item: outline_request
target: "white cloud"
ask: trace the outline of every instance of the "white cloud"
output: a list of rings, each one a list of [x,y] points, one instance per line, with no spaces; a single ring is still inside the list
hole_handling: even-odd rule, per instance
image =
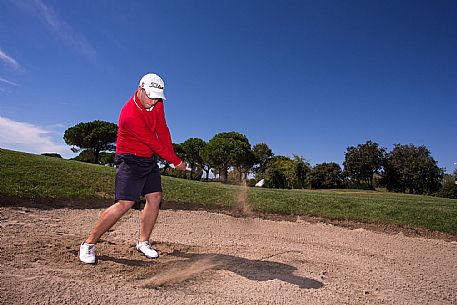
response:
[[[17,0],[12,2],[20,9],[33,17],[38,17],[41,21],[52,29],[56,33],[58,37],[72,47],[82,52],[90,57],[95,57],[95,50],[85,37],[73,29],[68,23],[61,19],[51,6],[47,5],[41,0]]]
[[[25,152],[42,154],[41,153],[49,152],[58,153],[67,158],[73,156],[69,146],[54,142],[50,134],[54,133],[29,123],[19,122],[0,116],[0,147],[3,148]]]
[[[0,78],[0,82],[3,82],[7,84],[15,86],[19,86],[20,85],[12,81],[5,79],[1,77]]]
[[[1,49],[0,50],[0,60],[4,62],[13,68],[17,70],[21,68],[21,67],[17,61],[13,58],[7,54]]]

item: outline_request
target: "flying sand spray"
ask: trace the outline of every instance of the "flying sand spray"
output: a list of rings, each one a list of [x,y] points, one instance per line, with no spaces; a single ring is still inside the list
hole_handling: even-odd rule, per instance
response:
[[[235,200],[235,208],[237,212],[244,216],[252,216],[253,212],[247,201],[247,198],[248,188],[245,174],[243,174],[242,180],[240,184],[240,191],[239,191]],[[191,171],[191,168],[186,165],[186,171]],[[171,168],[176,168],[173,164],[169,164]],[[260,186],[263,186],[264,181],[262,179],[262,185]]]

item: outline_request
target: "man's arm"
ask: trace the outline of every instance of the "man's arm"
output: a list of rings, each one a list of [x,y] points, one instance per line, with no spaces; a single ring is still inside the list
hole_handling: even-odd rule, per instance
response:
[[[156,130],[159,141],[165,146],[167,147],[174,152],[174,148],[173,147],[170,133],[165,118],[164,107],[163,102],[160,102],[156,104],[157,110],[157,115]]]

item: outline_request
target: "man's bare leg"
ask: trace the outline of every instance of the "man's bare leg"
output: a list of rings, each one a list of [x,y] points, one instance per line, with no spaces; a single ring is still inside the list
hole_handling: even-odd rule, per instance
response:
[[[144,208],[140,214],[140,229],[139,240],[140,242],[145,241],[149,241],[149,239],[157,219],[159,213],[159,209],[161,198],[162,192],[156,192],[154,193],[150,193],[145,195],[146,201]]]
[[[121,200],[116,203],[103,211],[98,220],[96,224],[93,228],[86,240],[86,244],[95,244],[103,234],[111,228],[134,204],[134,201]]]

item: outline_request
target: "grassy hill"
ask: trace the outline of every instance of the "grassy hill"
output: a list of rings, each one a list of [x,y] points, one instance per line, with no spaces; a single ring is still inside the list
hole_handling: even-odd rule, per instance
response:
[[[290,215],[305,215],[321,217],[326,219],[388,224],[427,229],[457,234],[457,200],[425,196],[354,190],[284,190],[253,188],[246,190],[240,187],[211,182],[191,181],[163,176],[164,201],[182,204],[197,204],[210,207],[216,206],[230,208],[234,206],[242,194],[246,193],[246,202],[256,212]],[[0,149],[0,197],[9,198],[52,198],[57,199],[80,198],[112,198],[114,191],[114,178],[115,172],[113,168],[50,157]]]

